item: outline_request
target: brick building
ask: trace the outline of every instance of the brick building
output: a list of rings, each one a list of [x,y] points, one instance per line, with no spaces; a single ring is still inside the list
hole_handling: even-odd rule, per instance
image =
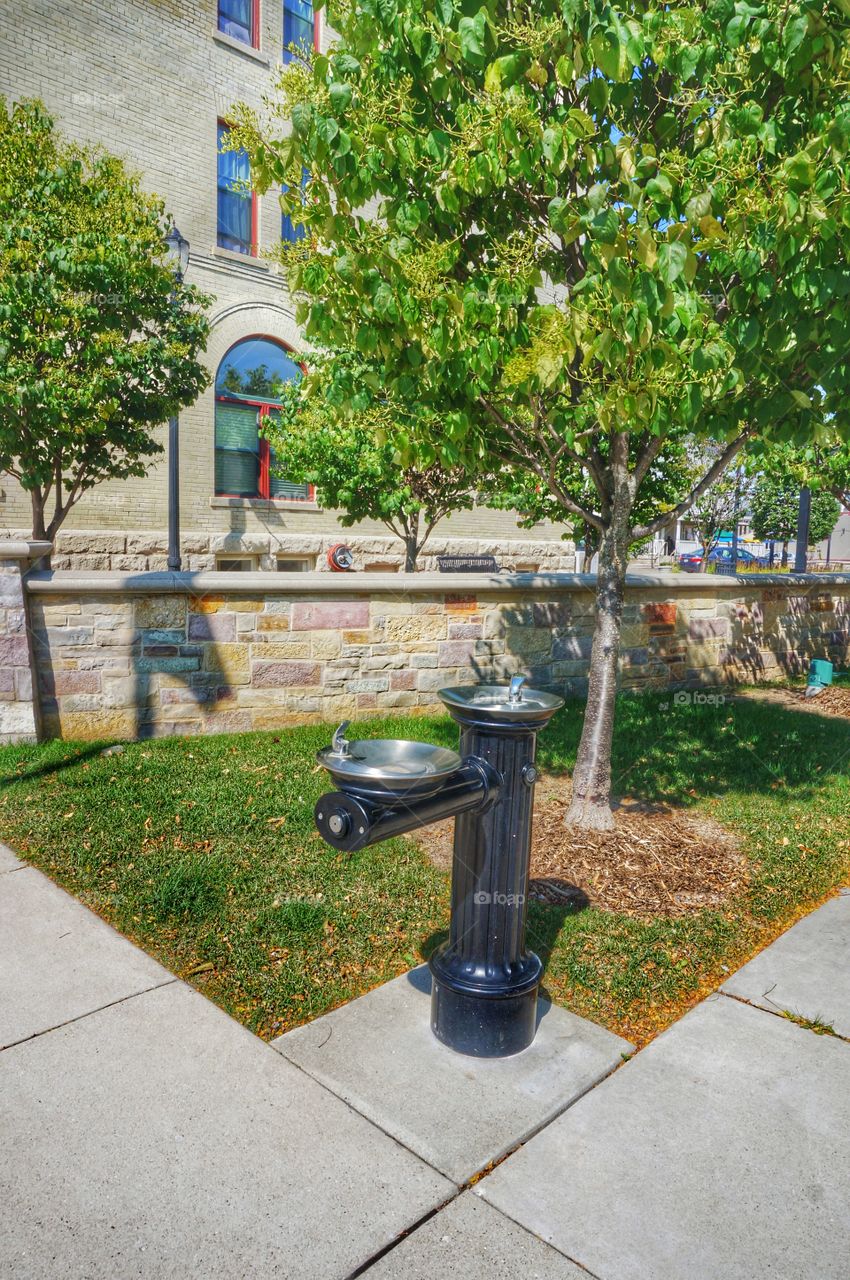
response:
[[[326,41],[322,14],[313,15],[310,0],[133,0],[80,0],[71,8],[45,0],[22,0],[0,38],[0,93],[10,99],[40,97],[65,135],[85,143],[100,143],[142,173],[145,186],[160,195],[192,248],[187,278],[214,297],[206,358],[214,383],[180,418],[181,531],[184,568],[325,568],[327,548],[342,540],[353,546],[356,568],[399,567],[402,546],[379,523],[342,531],[333,513],[321,510],[303,487],[275,484],[256,433],[257,405],[273,400],[273,375],[286,377],[303,346],[287,293],[274,266],[262,255],[280,239],[299,234],[282,215],[274,192],[262,198],[239,196],[230,183],[244,172],[244,161],[235,153],[220,154],[219,146],[230,106],[239,99],[257,106],[288,43]],[[98,485],[72,512],[57,540],[56,567],[141,569],[166,567],[166,462],[164,454],[143,479]],[[526,533],[512,514],[480,509],[459,514],[439,525],[428,551],[490,551],[506,568],[573,568],[572,546],[561,539],[563,530],[543,524]],[[0,477],[0,536],[26,535],[30,529],[29,500],[8,476]]]

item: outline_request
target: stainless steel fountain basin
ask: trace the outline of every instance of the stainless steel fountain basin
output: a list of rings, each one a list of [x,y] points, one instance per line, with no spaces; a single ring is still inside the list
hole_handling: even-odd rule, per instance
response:
[[[453,750],[417,741],[375,739],[347,743],[344,754],[328,746],[317,753],[317,760],[331,775],[340,791],[355,789],[361,795],[395,795],[410,798],[422,798],[435,794],[461,766],[461,757]]]

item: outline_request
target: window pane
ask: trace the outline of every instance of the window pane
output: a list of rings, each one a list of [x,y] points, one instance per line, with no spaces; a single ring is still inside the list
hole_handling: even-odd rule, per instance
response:
[[[252,214],[253,202],[250,190],[242,189],[241,184],[250,181],[250,162],[245,150],[221,151],[229,132],[227,125],[218,125],[218,230],[217,243],[221,247],[248,254],[252,253]]]
[[[233,38],[238,39],[250,44],[253,42],[252,22],[253,0],[219,0],[218,9],[218,29]]]
[[[283,25],[283,62],[292,61],[294,56],[287,47],[292,44],[307,50],[312,49],[314,42],[314,17],[312,3],[308,0],[284,0]]]
[[[251,498],[258,496],[258,459],[256,455],[245,452],[215,448],[215,489],[217,495],[246,497]]]
[[[217,494],[255,497],[258,493],[259,465],[259,444],[256,408],[218,403],[216,407],[215,428],[215,489]]]
[[[216,394],[234,397],[247,397],[267,403],[273,403],[279,399],[284,385],[288,382],[300,379],[302,371],[289,352],[274,342],[264,337],[245,339],[230,350],[219,365],[216,381]]]

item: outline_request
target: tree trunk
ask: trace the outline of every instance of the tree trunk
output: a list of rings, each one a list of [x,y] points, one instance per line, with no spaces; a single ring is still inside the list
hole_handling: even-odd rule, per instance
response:
[[[40,489],[31,491],[32,519],[32,541],[51,541],[46,530],[44,513],[45,497]],[[31,568],[41,571],[49,571],[51,567],[51,551],[47,553],[32,563]]]
[[[404,572],[415,572],[418,549],[416,535],[409,535],[404,539],[405,547],[405,555]]]
[[[788,563],[788,543],[787,540],[782,543],[781,568],[786,570]]]
[[[404,542],[405,548],[405,555],[404,572],[415,572],[419,548],[418,544],[419,526],[419,513],[415,512],[409,519],[405,526]]]
[[[596,592],[596,615],[590,666],[588,695],[581,738],[573,778],[572,802],[566,818],[566,825],[591,830],[612,830],[614,825],[611,807],[611,761],[621,627],[628,549],[628,512],[615,512],[611,526],[603,535],[599,549],[599,563]]]

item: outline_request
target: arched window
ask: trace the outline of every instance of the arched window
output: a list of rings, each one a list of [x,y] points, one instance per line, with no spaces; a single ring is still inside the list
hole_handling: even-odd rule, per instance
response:
[[[267,442],[258,432],[261,417],[275,417],[284,384],[301,377],[302,369],[283,346],[270,338],[258,336],[244,339],[233,346],[220,363],[215,384],[215,495],[252,498],[284,498],[307,501],[313,499],[312,485],[292,484],[273,475],[274,455]]]

